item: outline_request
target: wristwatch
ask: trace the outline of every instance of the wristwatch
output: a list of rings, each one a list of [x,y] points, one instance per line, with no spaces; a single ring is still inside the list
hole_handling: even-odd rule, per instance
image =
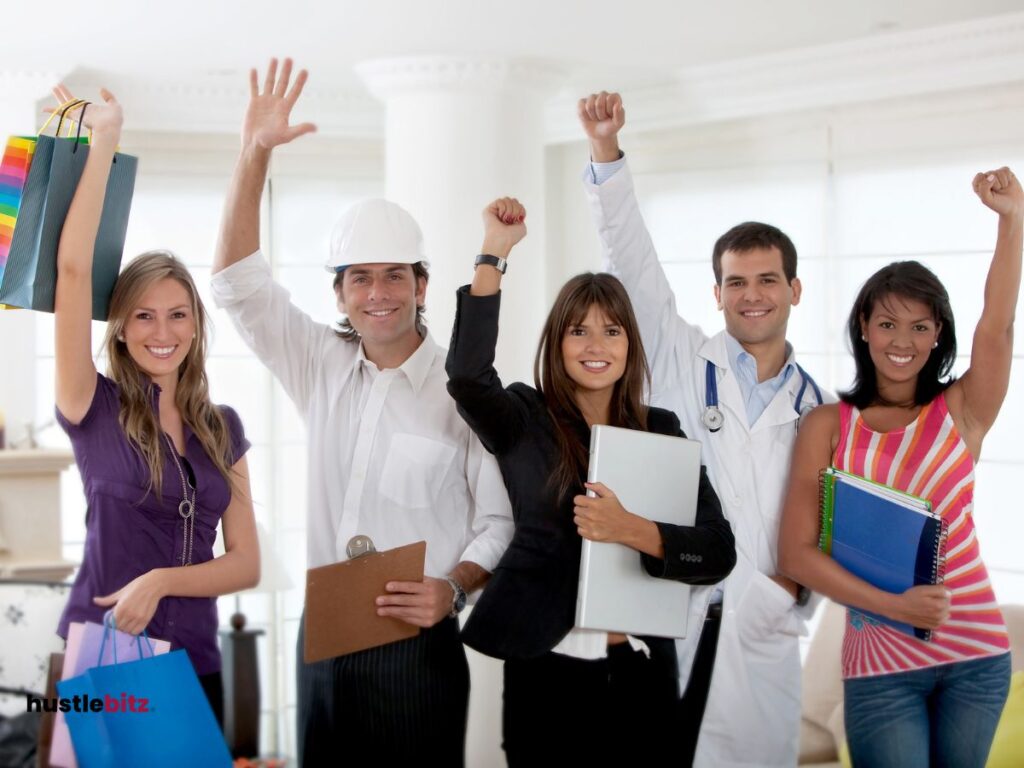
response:
[[[445,580],[453,590],[453,596],[451,610],[447,616],[454,618],[460,614],[466,606],[467,598],[466,592],[458,582],[450,576],[446,576]]]
[[[505,274],[507,269],[507,260],[490,254],[481,254],[476,257],[474,264],[478,266],[482,264],[486,264],[491,266],[498,270],[501,274]]]

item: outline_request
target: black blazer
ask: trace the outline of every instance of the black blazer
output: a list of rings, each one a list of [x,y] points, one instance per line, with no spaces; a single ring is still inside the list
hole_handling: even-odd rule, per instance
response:
[[[497,337],[500,296],[474,297],[464,287],[457,293],[457,314],[446,365],[449,377],[448,390],[456,402],[460,413],[499,463],[509,495],[516,527],[511,542],[467,620],[462,635],[464,642],[484,654],[503,659],[534,658],[551,650],[574,626],[582,540],[573,521],[573,496],[583,492],[583,482],[558,498],[550,479],[559,458],[553,423],[541,393],[519,382],[504,389],[492,364]],[[652,575],[693,584],[713,584],[726,577],[736,562],[734,539],[715,492],[702,467],[696,525],[692,527],[658,523],[665,550],[664,560],[638,553],[646,570]],[[683,437],[675,413],[652,407],[648,409],[648,431]],[[589,445],[589,427],[581,420],[577,426],[580,441]],[[659,651],[666,641],[659,638],[647,643]]]

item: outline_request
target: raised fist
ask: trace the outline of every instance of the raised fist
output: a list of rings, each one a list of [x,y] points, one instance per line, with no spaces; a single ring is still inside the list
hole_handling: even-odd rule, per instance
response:
[[[506,197],[495,200],[483,210],[485,253],[504,257],[526,234],[526,208],[515,198]]]
[[[973,189],[984,204],[1001,215],[1011,215],[1024,216],[1024,192],[1019,181],[1010,169],[1005,167],[995,170],[976,174],[973,181]]]

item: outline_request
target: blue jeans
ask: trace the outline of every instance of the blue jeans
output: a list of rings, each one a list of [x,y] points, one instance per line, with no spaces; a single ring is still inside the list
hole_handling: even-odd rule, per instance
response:
[[[844,680],[844,711],[848,745],[854,768],[927,768],[932,767],[983,768],[1008,693],[1011,670],[1009,652],[997,656],[947,664],[919,670]]]

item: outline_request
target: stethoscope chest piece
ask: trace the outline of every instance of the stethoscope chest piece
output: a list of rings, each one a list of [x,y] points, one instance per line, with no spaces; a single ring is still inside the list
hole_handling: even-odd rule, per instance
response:
[[[724,417],[722,411],[715,405],[708,405],[705,409],[702,415],[702,421],[705,427],[711,432],[716,432],[720,430],[724,423]]]

